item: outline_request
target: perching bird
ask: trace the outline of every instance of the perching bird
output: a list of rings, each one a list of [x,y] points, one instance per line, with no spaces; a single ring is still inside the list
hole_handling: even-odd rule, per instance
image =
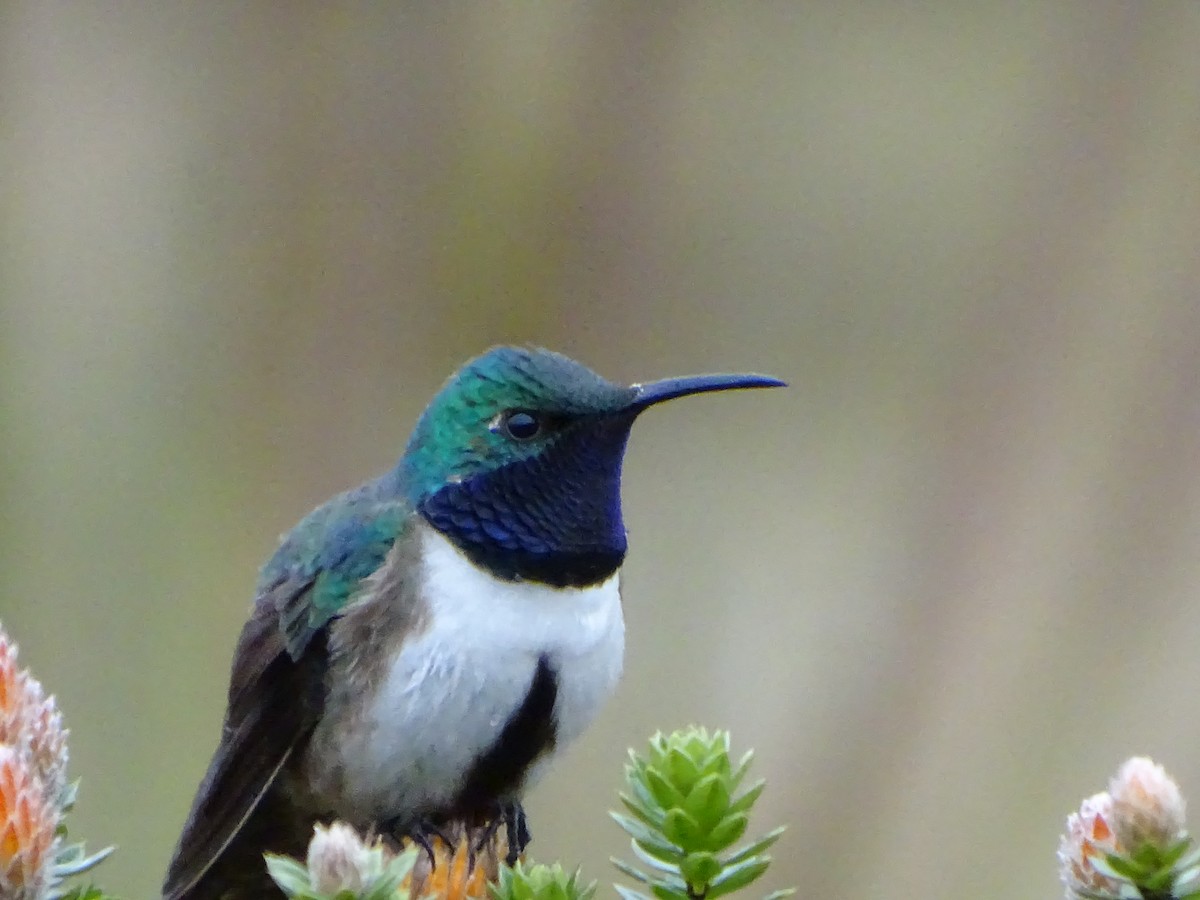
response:
[[[291,531],[262,570],[252,614],[236,646],[222,737],[194,802],[165,879],[163,895],[170,900],[240,900],[271,895],[263,851],[302,854],[315,822],[339,819],[365,830],[423,838],[447,821],[505,822],[517,843],[525,842],[519,799],[555,753],[579,735],[614,689],[622,667],[624,629],[618,581],[627,546],[620,501],[620,474],[627,437],[636,416],[654,403],[698,392],[783,385],[761,375],[707,375],[619,387],[567,357],[544,350],[498,347],[469,362],[451,377],[422,414],[396,468],[316,508]]]

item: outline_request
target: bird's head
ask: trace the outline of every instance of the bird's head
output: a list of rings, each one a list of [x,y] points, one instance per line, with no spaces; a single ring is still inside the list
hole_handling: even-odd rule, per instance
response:
[[[506,579],[524,579],[559,586],[581,586],[600,582],[616,571],[625,556],[626,540],[620,505],[620,475],[626,441],[634,419],[646,408],[667,399],[706,391],[783,385],[779,380],[757,375],[706,375],[628,386],[615,385],[568,357],[542,349],[496,347],[466,364],[448,380],[420,417],[399,466],[408,497],[423,517],[477,563]]]

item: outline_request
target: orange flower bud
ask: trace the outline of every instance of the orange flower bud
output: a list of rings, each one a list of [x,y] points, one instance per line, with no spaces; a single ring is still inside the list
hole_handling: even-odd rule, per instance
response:
[[[31,767],[29,755],[19,753],[11,747],[0,745],[0,896],[10,900],[39,900],[50,883],[54,858],[53,854],[58,816],[54,803],[47,797],[43,784]]]

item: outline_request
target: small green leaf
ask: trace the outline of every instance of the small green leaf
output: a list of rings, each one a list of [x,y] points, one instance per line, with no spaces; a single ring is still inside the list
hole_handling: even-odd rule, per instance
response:
[[[1163,853],[1161,849],[1152,843],[1144,843],[1138,847],[1128,856],[1148,872],[1156,871],[1163,866]]]
[[[668,810],[672,808],[682,807],[685,801],[685,794],[665,775],[656,768],[648,767],[645,771],[644,776],[645,784],[663,810]]]
[[[70,812],[73,808],[77,799],[81,778],[66,784],[63,788],[57,804],[63,814]]]
[[[1127,876],[1117,871],[1111,866],[1107,860],[1099,857],[1090,857],[1090,863],[1095,871],[1102,875],[1125,883],[1130,881]]]
[[[55,855],[55,861],[56,865],[69,864],[84,856],[84,846],[82,843],[62,844]],[[60,827],[58,834],[65,834],[65,827]]]
[[[353,891],[347,889],[338,893],[337,900],[341,900],[343,894],[349,894],[349,900],[388,900],[394,896],[402,879],[389,872],[377,877],[370,885],[363,894],[357,894]]]
[[[782,900],[787,897],[794,895],[796,892],[796,888],[792,887],[774,891],[762,899],[765,900]]]
[[[741,839],[747,829],[749,820],[747,814],[739,812],[734,814],[725,816],[709,833],[707,839],[708,849],[718,852],[726,849]]]
[[[722,864],[713,853],[700,852],[687,855],[680,867],[680,873],[691,889],[692,894],[705,894],[709,885],[722,872]]]
[[[1190,886],[1200,877],[1200,865],[1193,865],[1185,868],[1181,867],[1174,870],[1178,873],[1172,883],[1172,893],[1176,894]]]
[[[641,801],[641,797],[634,798],[627,794],[621,792],[618,796],[622,803],[631,813],[650,827],[660,829],[663,816],[663,812],[651,798],[651,805],[647,805]]]
[[[688,889],[688,885],[680,875],[676,872],[666,872],[658,874],[660,876],[650,878],[647,883],[652,887],[658,885],[674,890],[687,893]]]
[[[1132,859],[1115,854],[1106,854],[1104,860],[1092,859],[1093,866],[1099,871],[1099,867],[1102,862],[1107,864],[1112,874],[1128,879],[1136,883],[1150,874],[1145,868]],[[1101,874],[1110,874],[1108,871]]]
[[[669,780],[679,793],[685,796],[689,793],[699,778],[700,774],[696,762],[681,750],[673,747],[668,754],[666,760]]]
[[[656,883],[651,885],[651,892],[660,900],[691,900],[685,890],[674,889],[661,884]]]
[[[766,784],[765,779],[761,779],[756,782],[742,794],[733,800],[730,807],[731,811],[744,812],[748,812],[760,796]]]
[[[55,876],[61,878],[71,877],[84,872],[94,867],[107,858],[115,851],[115,847],[109,847],[96,852],[90,856],[85,856],[84,844],[78,843],[69,846],[59,853],[54,864],[53,869]]]
[[[1200,862],[1200,845],[1196,845],[1174,862],[1180,868],[1187,868]],[[1188,846],[1191,846],[1191,840],[1189,837],[1186,842]]]
[[[661,805],[653,792],[649,783],[649,778],[644,769],[636,777],[628,778],[626,783],[632,794],[632,799],[644,806],[649,811],[661,810]]]
[[[1174,872],[1169,868],[1165,868],[1149,875],[1138,886],[1141,888],[1154,892],[1164,891],[1172,885],[1174,881]]]
[[[750,859],[736,865],[726,867],[710,886],[708,897],[712,900],[745,887],[761,876],[769,866],[771,859],[767,857],[759,857],[754,859]]]
[[[735,865],[762,852],[774,844],[785,831],[787,826],[780,826],[745,847],[741,848],[732,855],[724,860],[726,866]]]
[[[698,822],[702,831],[710,831],[721,819],[729,807],[729,795],[719,774],[714,773],[702,777],[692,789],[685,801],[684,810]]]
[[[698,758],[701,775],[716,774],[720,776],[722,780],[728,782],[731,775],[731,767],[727,744],[718,744],[708,748],[707,752],[702,756]]]
[[[610,862],[622,873],[640,883],[647,884],[651,882],[651,877],[621,860],[615,857],[610,857]],[[637,845],[634,843],[635,850]]]
[[[738,786],[746,774],[754,758],[754,752],[751,748],[742,756],[737,765],[733,770],[730,777],[730,791],[736,790]]]
[[[684,850],[670,843],[666,837],[651,829],[638,820],[611,811],[610,815],[631,838],[648,852],[662,859],[670,861],[682,858]]]
[[[655,856],[643,849],[637,842],[632,841],[631,848],[638,859],[659,873],[678,875],[685,855],[679,852],[669,860]]]
[[[1184,837],[1168,847],[1162,854],[1162,862],[1164,866],[1174,866],[1184,855],[1192,844],[1192,839],[1185,835]]]
[[[695,819],[681,809],[670,809],[664,818],[662,831],[666,838],[686,852],[703,849],[704,835]]]
[[[284,893],[290,897],[299,897],[308,894],[312,888],[306,867],[290,857],[268,853],[264,855],[268,873]]]
[[[648,762],[637,754],[633,749],[629,749],[629,761],[625,767],[625,776],[628,781],[638,780],[642,778],[646,769],[648,766]]]

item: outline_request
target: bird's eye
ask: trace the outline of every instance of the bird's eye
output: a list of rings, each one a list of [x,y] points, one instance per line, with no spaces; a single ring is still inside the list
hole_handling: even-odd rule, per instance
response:
[[[542,431],[542,423],[535,414],[522,410],[517,410],[506,413],[503,419],[504,432],[516,441],[528,441],[537,436]]]

